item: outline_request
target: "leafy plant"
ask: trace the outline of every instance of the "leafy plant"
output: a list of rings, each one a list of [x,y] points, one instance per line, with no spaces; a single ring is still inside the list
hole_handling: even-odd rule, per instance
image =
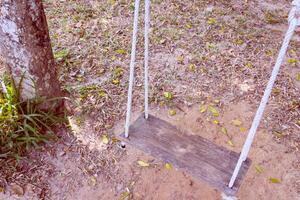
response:
[[[0,158],[5,158],[10,157],[19,158],[32,147],[37,147],[41,143],[45,142],[52,138],[56,138],[52,130],[53,125],[64,120],[62,117],[56,117],[51,108],[48,112],[41,109],[41,105],[45,103],[55,106],[56,100],[54,99],[46,100],[40,97],[31,100],[21,101],[20,102],[19,91],[9,77],[4,76],[2,81],[0,80],[1,89],[0,90]]]

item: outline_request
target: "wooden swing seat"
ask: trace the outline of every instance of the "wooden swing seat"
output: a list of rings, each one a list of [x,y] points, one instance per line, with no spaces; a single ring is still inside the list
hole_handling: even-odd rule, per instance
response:
[[[121,136],[121,140],[138,149],[156,158],[158,158],[165,162],[170,163],[175,167],[182,170],[196,178],[206,181],[213,187],[227,194],[232,195],[237,191],[241,183],[241,181],[248,169],[251,161],[248,158],[244,163],[233,187],[229,189],[228,184],[239,157],[238,153],[225,149],[224,147],[218,146],[210,141],[200,136],[191,134],[187,134],[165,121],[150,115],[147,121],[142,113],[137,120],[130,126],[129,133],[129,138],[125,138],[123,133]]]

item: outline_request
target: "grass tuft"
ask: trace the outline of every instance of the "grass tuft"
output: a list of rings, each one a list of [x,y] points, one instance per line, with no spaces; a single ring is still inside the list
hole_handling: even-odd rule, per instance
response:
[[[48,100],[41,98],[36,98],[24,101],[20,101],[19,94],[19,90],[15,86],[9,77],[4,75],[2,79],[0,79],[0,140],[0,158],[12,158],[19,159],[32,147],[38,147],[41,143],[45,143],[50,139],[56,138],[52,130],[53,125],[64,121],[64,117],[57,117],[53,111],[55,109],[50,109],[47,111],[40,109],[42,104],[47,103],[56,103],[56,101]]]

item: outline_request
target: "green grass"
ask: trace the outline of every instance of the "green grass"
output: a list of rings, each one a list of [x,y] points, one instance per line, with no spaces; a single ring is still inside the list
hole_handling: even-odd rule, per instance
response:
[[[25,101],[20,101],[19,95],[19,91],[8,76],[4,76],[1,80],[0,85],[0,146],[0,158],[13,158],[20,159],[31,147],[38,147],[41,143],[45,143],[50,139],[56,138],[52,128],[54,124],[61,123],[65,118],[56,116],[52,109],[47,109],[50,111],[44,111],[40,109],[42,104],[47,103],[54,106],[57,101],[51,100],[46,100],[42,98],[37,98]]]

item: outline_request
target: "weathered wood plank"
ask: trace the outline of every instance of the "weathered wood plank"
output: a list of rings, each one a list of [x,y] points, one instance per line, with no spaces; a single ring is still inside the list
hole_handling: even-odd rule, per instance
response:
[[[129,131],[130,135],[128,139],[124,138],[124,134],[121,135],[122,140],[135,147],[149,154],[166,162],[172,163],[176,167],[185,171],[196,178],[204,180],[216,188],[228,194],[234,194],[237,190],[241,182],[242,177],[244,176],[250,165],[250,160],[247,160],[243,165],[239,175],[233,188],[229,189],[227,186],[239,156],[239,154],[216,145],[210,141],[198,135],[187,134],[165,121],[150,115],[146,121],[144,118],[144,114],[142,114],[130,127]]]

